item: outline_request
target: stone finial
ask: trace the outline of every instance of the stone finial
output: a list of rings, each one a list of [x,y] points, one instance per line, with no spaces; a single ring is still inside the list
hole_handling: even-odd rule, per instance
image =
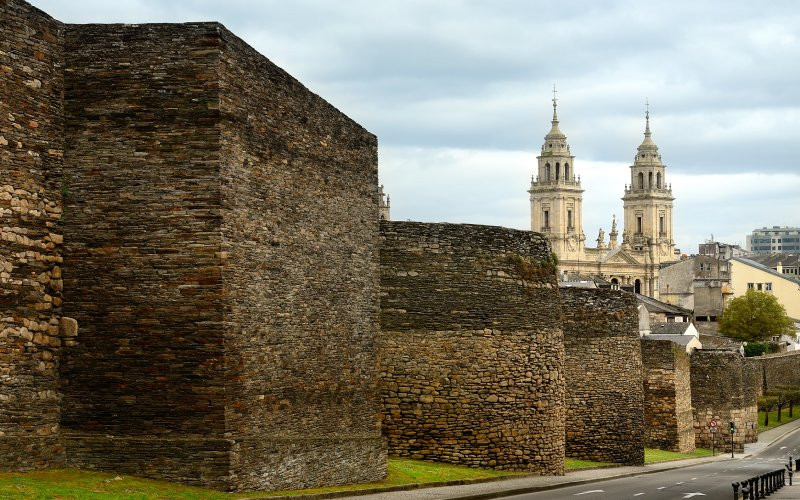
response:
[[[616,219],[615,215],[612,215],[612,223],[611,230],[609,234],[610,239],[609,242],[609,248],[614,250],[617,246],[617,241],[618,233]]]

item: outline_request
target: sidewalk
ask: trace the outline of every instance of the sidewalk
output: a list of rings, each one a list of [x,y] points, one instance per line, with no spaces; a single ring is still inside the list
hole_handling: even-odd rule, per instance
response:
[[[748,457],[761,451],[773,443],[787,434],[799,428],[800,428],[800,418],[787,424],[759,433],[758,442],[745,445],[744,457]]]

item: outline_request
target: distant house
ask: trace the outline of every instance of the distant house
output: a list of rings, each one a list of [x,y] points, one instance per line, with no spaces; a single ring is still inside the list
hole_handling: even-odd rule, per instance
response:
[[[651,335],[678,335],[699,337],[699,332],[691,322],[673,322],[671,323],[659,323],[651,324]]]
[[[761,291],[771,294],[784,306],[789,317],[800,322],[800,282],[796,281],[792,275],[780,273],[768,266],[749,259],[735,257],[730,260],[731,268],[731,283],[734,298],[742,296],[750,289]]]
[[[642,340],[668,340],[683,348],[689,355],[696,349],[702,349],[703,346],[697,336],[693,335],[660,334],[651,334],[642,337]]]
[[[636,294],[637,300],[647,311],[650,318],[650,324],[662,323],[685,322],[691,322],[693,314],[691,310],[678,306],[666,303],[641,294]]]

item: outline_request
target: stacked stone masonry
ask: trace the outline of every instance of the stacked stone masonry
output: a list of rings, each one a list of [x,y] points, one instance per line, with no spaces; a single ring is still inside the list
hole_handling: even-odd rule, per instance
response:
[[[0,151],[3,173],[3,329],[0,354],[0,459],[4,466],[22,469],[65,464],[162,478],[228,490],[297,488],[375,480],[385,477],[385,448],[380,432],[377,366],[378,288],[377,139],[216,23],[137,25],[62,25],[20,0],[0,0],[2,64]],[[74,324],[60,314],[76,318],[82,329],[76,344]]]
[[[566,393],[566,456],[577,458],[637,465],[644,464],[644,430],[643,425],[644,395],[642,385],[636,382],[644,378],[638,324],[638,311],[635,295],[623,291],[604,289],[561,288],[564,332]]]
[[[695,449],[695,438],[691,402],[690,363],[688,354],[680,347],[668,340],[656,340],[643,338],[641,344],[644,373],[644,430],[646,447],[686,453],[693,453]]]
[[[546,239],[537,233],[483,226],[382,221],[381,226],[381,392],[383,400],[383,428],[390,454],[471,466],[532,471],[545,474],[564,474],[564,385],[562,333],[556,276]]]
[[[0,176],[0,316],[0,469],[25,470],[35,468],[64,466],[64,448],[59,432],[61,400],[58,384],[58,371],[63,346],[74,343],[74,337],[64,337],[59,327],[62,311],[62,206],[61,179],[64,151],[62,110],[64,42],[62,24],[24,2],[0,0]]]
[[[753,363],[753,369],[758,373],[758,381],[756,385],[758,396],[762,394],[764,390],[770,390],[777,389],[784,386],[800,386],[800,352],[795,351],[791,352],[765,355],[753,358],[748,358],[748,362]]]
[[[715,447],[730,447],[729,422],[734,422],[733,446],[735,451],[740,452],[744,451],[744,444],[757,441],[758,436],[757,421],[756,392],[759,376],[757,369],[737,352],[727,351],[699,350],[690,355],[691,391],[696,447],[711,448],[713,442]],[[710,430],[709,423],[713,418],[721,428],[715,433]]]

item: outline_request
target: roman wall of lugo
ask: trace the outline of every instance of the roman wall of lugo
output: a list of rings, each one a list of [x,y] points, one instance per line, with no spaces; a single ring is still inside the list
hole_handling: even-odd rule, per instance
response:
[[[161,478],[225,490],[278,490],[380,480],[385,477],[387,454],[487,467],[562,475],[565,456],[641,464],[645,442],[660,442],[679,450],[694,446],[686,429],[688,397],[695,408],[693,438],[703,446],[705,418],[733,419],[742,427],[736,446],[754,439],[755,393],[778,383],[782,371],[798,362],[798,356],[745,361],[736,353],[695,353],[687,360],[664,350],[641,349],[634,297],[622,291],[559,289],[550,244],[541,233],[475,225],[380,222],[376,138],[219,24],[67,25],[20,0],[0,0],[0,390],[0,469],[18,471],[69,466]]]

